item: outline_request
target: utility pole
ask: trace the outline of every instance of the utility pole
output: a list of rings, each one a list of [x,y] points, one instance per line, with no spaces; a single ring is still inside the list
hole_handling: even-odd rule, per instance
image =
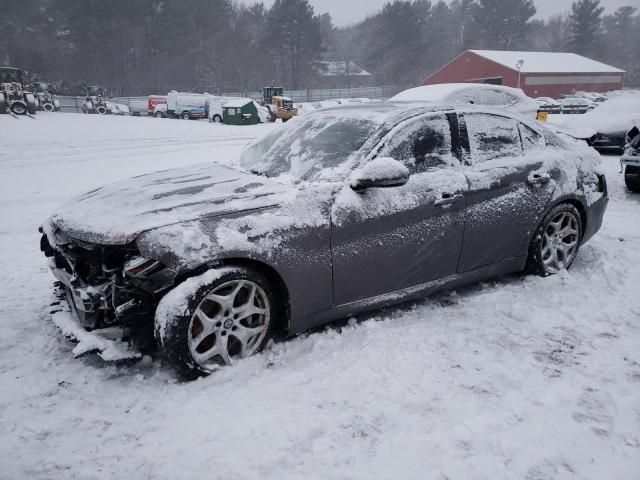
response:
[[[516,67],[518,73],[517,88],[521,88],[521,71],[523,67],[525,62],[522,59],[517,62]]]

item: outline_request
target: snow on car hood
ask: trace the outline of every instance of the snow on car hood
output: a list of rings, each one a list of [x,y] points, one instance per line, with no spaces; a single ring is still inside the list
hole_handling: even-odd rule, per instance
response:
[[[45,230],[53,229],[60,230],[67,236],[81,241],[109,245],[129,243],[144,231],[205,217],[224,215],[279,205],[282,201],[282,194],[290,190],[288,186],[266,177],[261,177],[236,169],[216,164],[207,164],[152,173],[108,185],[82,195],[66,203],[53,214],[45,224]]]

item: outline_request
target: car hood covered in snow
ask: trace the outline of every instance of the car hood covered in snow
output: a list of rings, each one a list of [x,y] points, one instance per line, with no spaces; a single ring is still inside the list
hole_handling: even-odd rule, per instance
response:
[[[142,232],[161,227],[206,217],[219,216],[275,206],[282,202],[281,194],[292,188],[265,177],[261,177],[236,169],[216,164],[207,164],[152,173],[107,185],[76,198],[63,205],[45,223],[44,228],[63,232],[65,236],[85,242],[113,245],[130,243]]]

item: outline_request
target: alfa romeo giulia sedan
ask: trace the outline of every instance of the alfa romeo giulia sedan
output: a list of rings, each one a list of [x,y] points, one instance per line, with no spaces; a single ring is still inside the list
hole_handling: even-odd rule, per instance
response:
[[[581,245],[599,230],[608,201],[606,182],[598,167],[599,156],[583,143],[555,134],[532,120],[482,108],[384,103],[326,109],[297,119],[250,145],[238,159],[149,174],[96,189],[62,206],[43,224],[41,246],[74,314],[88,332],[118,326],[124,338],[139,345],[153,339],[170,362],[187,377],[205,374],[259,352],[273,335],[294,335],[349,315],[394,304],[497,275],[525,271],[547,276],[571,267]]]

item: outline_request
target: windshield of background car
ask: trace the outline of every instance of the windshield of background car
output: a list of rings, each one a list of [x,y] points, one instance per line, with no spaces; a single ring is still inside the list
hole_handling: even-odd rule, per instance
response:
[[[44,93],[48,91],[49,89],[49,87],[47,83],[37,83],[39,84],[35,84],[35,89],[37,92]]]
[[[380,125],[374,121],[361,117],[349,117],[324,114],[307,118],[283,128],[279,128],[244,151],[241,158],[241,166],[258,174],[270,177],[275,177],[287,174],[301,180],[311,181],[335,178],[338,172],[348,170],[350,157],[362,147]]]
[[[20,70],[8,69],[0,70],[0,83],[21,83],[22,79]]]
[[[97,96],[102,95],[102,89],[97,87],[89,87],[87,90],[89,96]]]

